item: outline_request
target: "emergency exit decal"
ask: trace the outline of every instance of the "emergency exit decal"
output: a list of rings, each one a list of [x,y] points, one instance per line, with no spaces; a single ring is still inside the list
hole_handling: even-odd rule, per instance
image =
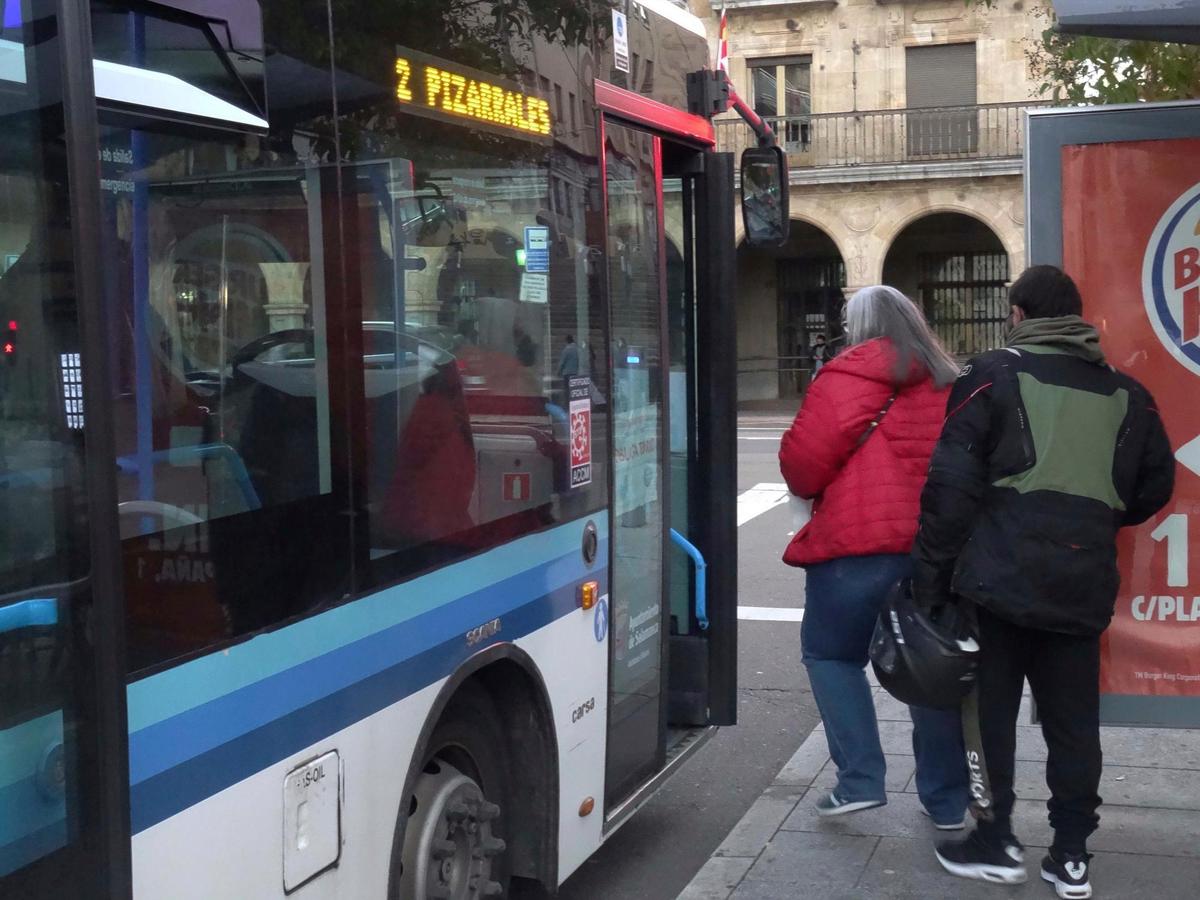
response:
[[[1200,248],[1200,177],[1194,162],[1200,155],[1200,140],[1167,140],[1078,146],[1063,148],[1064,266],[1079,281],[1087,316],[1099,327],[1109,362],[1137,378],[1152,392],[1177,456],[1177,487],[1170,505],[1144,525],[1123,529],[1119,545],[1120,588],[1114,621],[1104,639],[1101,688],[1111,695],[1200,695],[1200,402]]]

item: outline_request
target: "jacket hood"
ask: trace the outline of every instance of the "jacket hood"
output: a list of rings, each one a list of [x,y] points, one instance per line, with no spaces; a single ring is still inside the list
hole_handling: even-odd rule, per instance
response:
[[[822,367],[820,374],[832,371],[839,371],[881,383],[893,388],[898,386],[896,371],[896,351],[888,338],[875,338],[853,346],[844,351]],[[920,383],[929,378],[929,374],[920,364],[914,363],[905,379],[900,380],[899,386],[908,387]]]
[[[1096,328],[1078,316],[1026,319],[1016,326],[1010,334],[1007,343],[1007,347],[1043,347],[1052,351],[1076,356],[1096,364],[1105,364],[1105,356],[1100,346],[1100,337]]]

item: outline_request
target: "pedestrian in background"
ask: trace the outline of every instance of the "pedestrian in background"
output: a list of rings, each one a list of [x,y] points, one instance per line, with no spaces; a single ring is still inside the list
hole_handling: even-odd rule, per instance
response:
[[[1048,749],[1049,819],[1055,838],[1040,872],[1063,899],[1091,897],[1086,840],[1097,827],[1102,762],[1099,729],[1100,636],[1112,619],[1118,586],[1115,543],[1119,527],[1145,522],[1169,501],[1174,481],[1174,457],[1152,397],[1139,383],[1106,364],[1097,330],[1081,318],[1082,300],[1072,279],[1056,267],[1029,268],[1011,287],[1008,346],[973,359],[955,385],[921,504],[921,526],[915,549],[914,597],[925,607],[958,602],[977,614],[980,650],[978,685],[979,731],[993,795],[992,815],[965,840],[938,845],[938,861],[955,876],[1015,884],[1027,879],[1022,848],[1012,831],[1016,727],[1025,679],[1029,681]]]
[[[814,341],[811,352],[813,363],[813,370],[814,376],[818,373],[826,362],[829,348],[826,342],[826,338],[824,334],[818,334],[814,337]]]
[[[862,289],[851,298],[846,309],[847,349],[826,363],[810,387],[794,423],[782,439],[780,468],[793,495],[815,499],[811,521],[794,536],[783,557],[786,564],[806,568],[806,598],[802,632],[803,657],[838,774],[836,787],[816,804],[819,815],[832,817],[885,804],[885,765],[871,689],[865,673],[870,641],[884,597],[897,581],[910,573],[920,494],[931,454],[941,428],[949,389],[959,368],[938,342],[915,304],[894,288],[879,286]],[[968,778],[958,713],[912,708],[917,787],[924,809],[941,829],[962,829],[968,800]]]
[[[563,378],[579,375],[579,348],[572,334],[567,334],[565,344],[560,356],[558,368],[558,375]]]

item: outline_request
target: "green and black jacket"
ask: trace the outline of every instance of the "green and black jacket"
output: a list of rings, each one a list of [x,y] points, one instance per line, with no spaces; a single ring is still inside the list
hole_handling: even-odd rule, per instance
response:
[[[964,368],[948,402],[947,419],[933,458],[921,503],[921,525],[914,550],[916,595],[932,605],[963,596],[1016,625],[1089,636],[1104,631],[1112,617],[1119,583],[1115,544],[1118,528],[1146,521],[1168,502],[1174,485],[1174,458],[1151,394],[1135,380],[1106,365],[1096,330],[1079,317],[1027,320],[1014,329],[1008,347],[981,355]]]

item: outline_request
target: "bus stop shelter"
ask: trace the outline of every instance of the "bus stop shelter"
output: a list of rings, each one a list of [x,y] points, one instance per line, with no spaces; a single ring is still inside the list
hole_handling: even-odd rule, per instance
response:
[[[1200,43],[1200,0],[1054,0],[1053,4],[1060,30],[1065,33],[1117,38],[1193,43]]]

